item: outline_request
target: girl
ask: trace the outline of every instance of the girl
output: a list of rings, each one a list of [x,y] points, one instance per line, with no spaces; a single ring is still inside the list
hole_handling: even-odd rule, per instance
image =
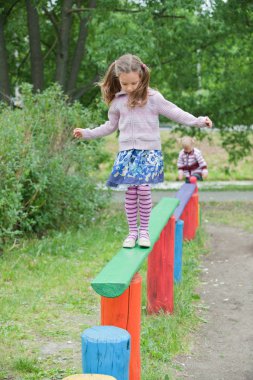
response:
[[[172,103],[164,99],[158,91],[149,88],[150,73],[148,67],[136,56],[127,53],[119,58],[110,65],[100,85],[104,101],[110,106],[108,114],[108,121],[94,129],[86,129],[76,128],[73,132],[74,138],[93,139],[108,135],[119,129],[119,152],[117,156],[110,176],[107,182],[108,187],[117,188],[124,186],[126,188],[125,209],[129,227],[129,233],[122,246],[126,248],[133,248],[138,238],[137,216],[139,208],[140,219],[139,238],[139,245],[143,247],[150,247],[150,241],[148,227],[152,207],[151,192],[151,187],[163,181],[163,161],[159,129],[159,114],[163,115],[176,122],[190,126],[211,127],[213,122],[207,117],[196,117],[182,110]]]
[[[195,176],[198,180],[202,181],[202,180],[207,178],[208,172],[207,165],[202,155],[200,150],[194,147],[195,139],[188,136],[186,136],[181,139],[182,149],[179,154],[178,159],[177,165],[178,169],[178,177],[180,181],[185,177],[188,184],[191,176]]]

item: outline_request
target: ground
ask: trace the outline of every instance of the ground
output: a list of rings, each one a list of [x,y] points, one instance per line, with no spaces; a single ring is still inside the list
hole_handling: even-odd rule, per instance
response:
[[[174,361],[183,370],[175,372],[175,379],[191,378],[195,380],[253,380],[253,284],[253,235],[237,228],[222,225],[206,224],[206,228],[210,241],[210,253],[202,258],[201,279],[201,284],[199,291],[201,298],[201,317],[207,322],[202,324],[198,332],[194,333],[192,337],[192,346],[190,354],[178,356]]]

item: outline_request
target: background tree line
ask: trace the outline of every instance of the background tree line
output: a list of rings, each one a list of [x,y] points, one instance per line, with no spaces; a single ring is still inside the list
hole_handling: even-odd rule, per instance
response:
[[[252,146],[250,139],[252,121],[253,59],[252,53],[253,27],[253,5],[251,0],[214,0],[206,2],[202,0],[145,0],[141,1],[119,0],[10,0],[0,2],[0,98],[5,99],[14,95],[14,87],[22,82],[31,82],[35,91],[42,91],[54,82],[58,82],[71,101],[80,99],[85,106],[96,107],[99,91],[94,85],[106,69],[109,63],[125,52],[131,52],[140,56],[152,70],[152,86],[158,88],[167,97],[181,107],[197,115],[207,114],[214,120],[215,126],[220,129],[224,147],[230,152],[230,160],[235,161],[250,153]],[[105,108],[102,107],[101,118],[105,117]]]

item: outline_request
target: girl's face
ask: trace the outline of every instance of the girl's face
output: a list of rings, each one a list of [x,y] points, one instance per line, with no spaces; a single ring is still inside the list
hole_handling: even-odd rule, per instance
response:
[[[119,80],[121,87],[121,89],[127,93],[128,94],[130,94],[136,90],[140,82],[140,77],[138,72],[131,72],[129,73],[121,73],[119,76]]]

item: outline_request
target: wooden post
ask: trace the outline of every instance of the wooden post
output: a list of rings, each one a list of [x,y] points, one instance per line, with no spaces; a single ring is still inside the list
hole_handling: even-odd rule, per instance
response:
[[[183,239],[186,240],[192,240],[192,231],[191,220],[192,202],[192,197],[191,197],[184,209],[184,210],[181,215],[181,220],[184,220]]]
[[[194,194],[193,195],[193,214],[195,222],[195,234],[197,230],[199,225],[199,196],[198,192]]]
[[[130,339],[130,334],[124,329],[113,326],[95,326],[85,330],[82,335],[82,363],[83,373],[88,374],[97,374],[112,375],[118,380],[128,380],[129,378]]]
[[[110,325],[120,327],[125,329],[130,333],[131,339],[130,362],[130,380],[141,380],[141,369],[140,346],[141,315],[141,288],[142,280],[141,276],[138,272],[133,278],[129,286],[121,296],[113,298],[101,297],[101,325]]]
[[[197,182],[197,178],[195,177],[190,177],[190,183],[195,184],[196,184],[196,187],[193,195],[194,195],[194,206],[193,212],[195,216],[195,225],[196,231],[199,225],[199,196]]]
[[[174,304],[173,283],[174,285],[174,254],[175,232],[175,217],[172,216],[161,233],[159,239],[155,244],[148,258],[147,283],[147,313],[152,314],[157,313],[161,310],[171,313],[173,312]]]
[[[183,233],[184,223],[181,219],[176,222],[175,235],[175,251],[174,270],[174,278],[175,282],[180,282],[182,278],[182,262],[183,242]]]
[[[198,193],[194,193],[191,197],[184,210],[181,216],[181,218],[184,222],[184,229],[183,236],[184,240],[193,240],[195,237],[198,221]]]

